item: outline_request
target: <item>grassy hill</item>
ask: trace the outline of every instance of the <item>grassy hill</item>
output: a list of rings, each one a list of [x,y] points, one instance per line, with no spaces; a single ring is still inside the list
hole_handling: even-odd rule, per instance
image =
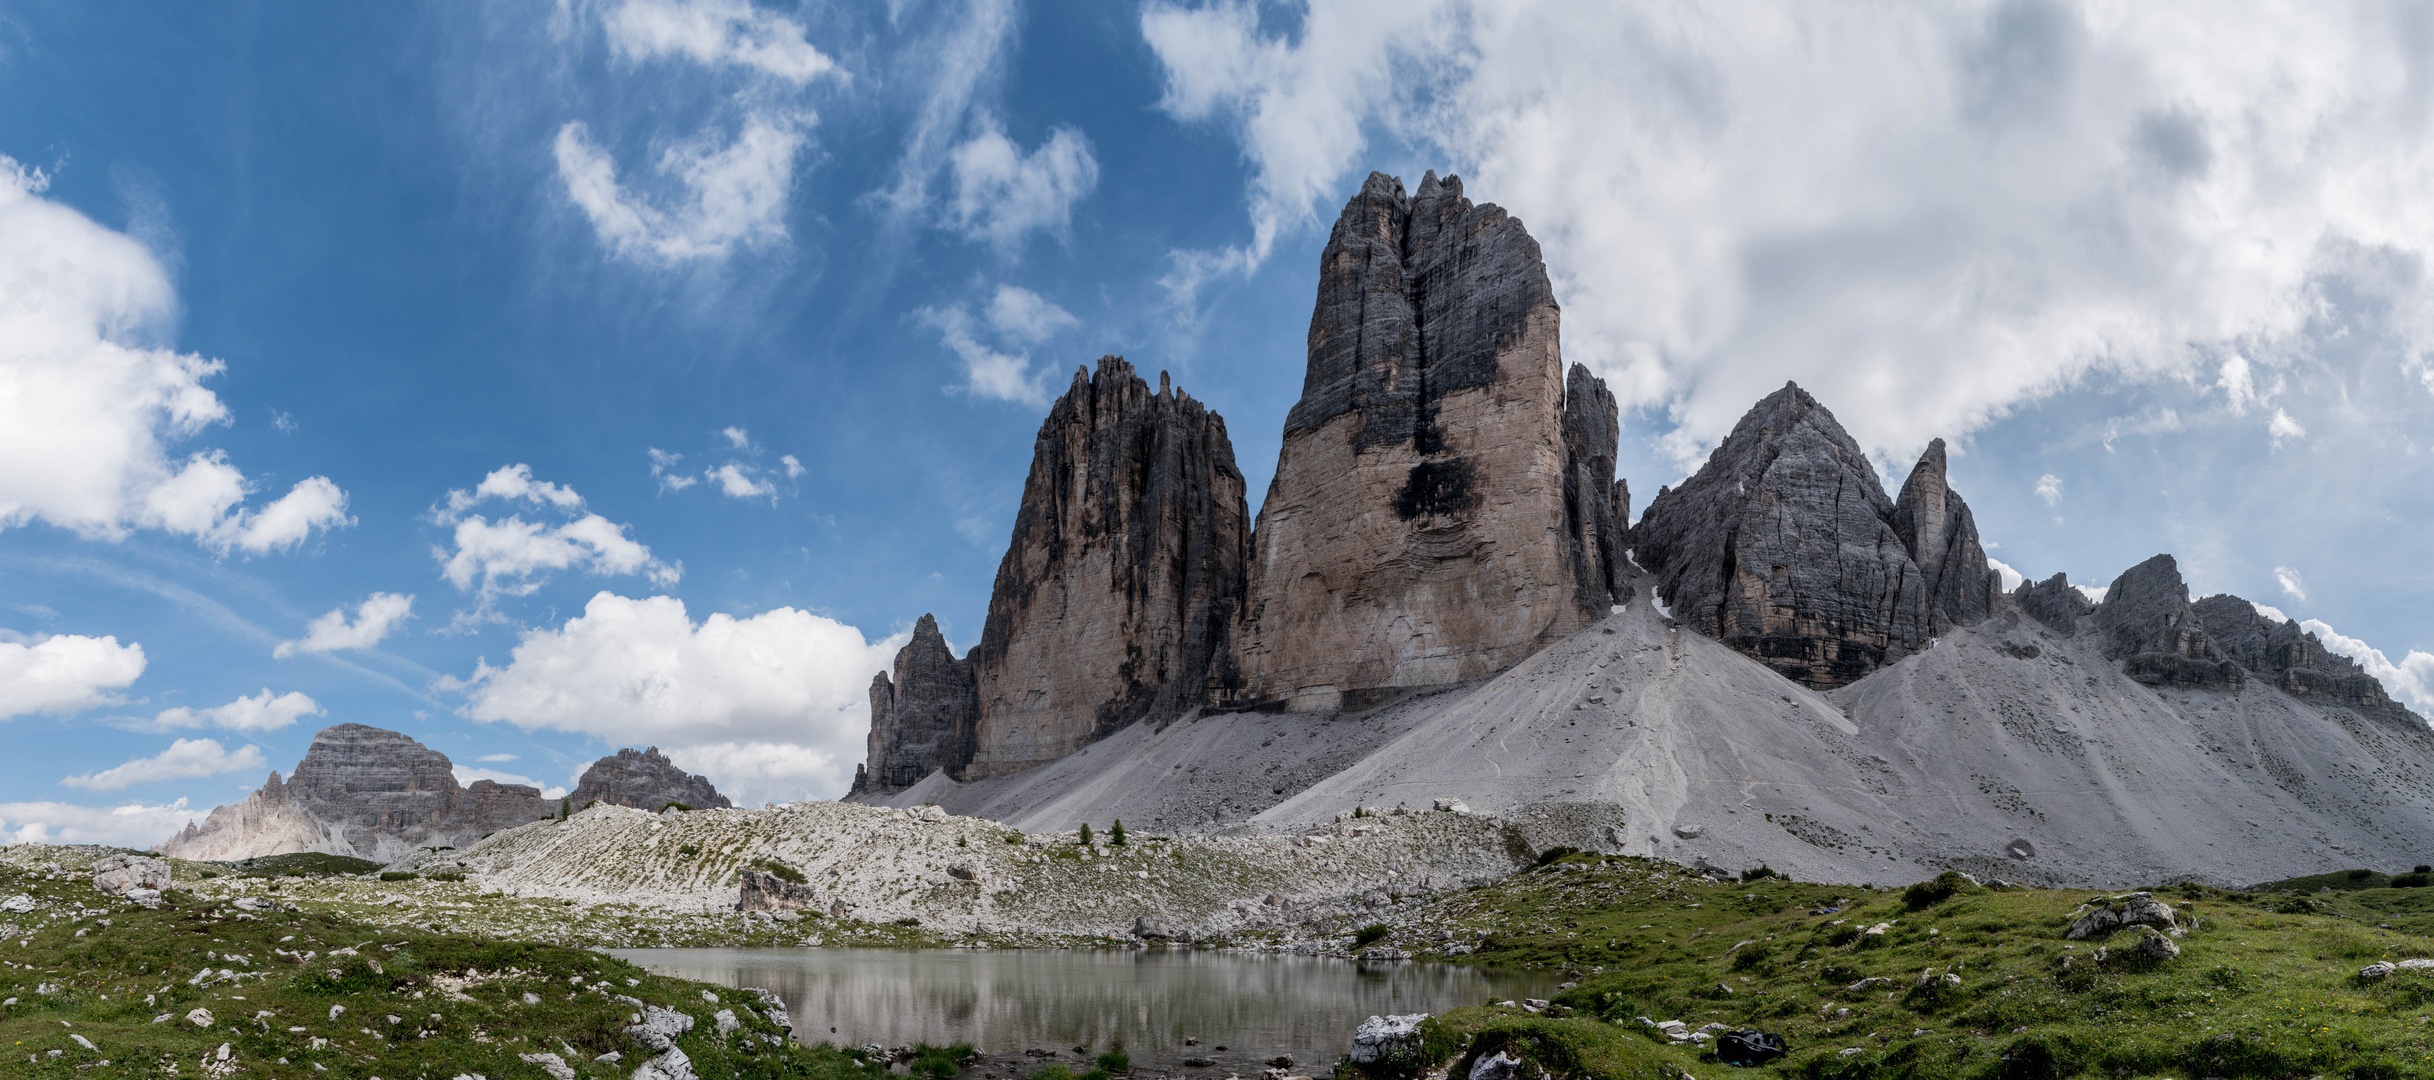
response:
[[[2179,957],[2154,962],[2135,955],[2138,929],[2074,943],[2065,932],[2094,892],[1970,887],[1911,892],[1776,881],[1718,882],[1670,865],[1634,859],[1570,856],[1498,884],[1446,895],[1395,917],[1382,942],[1421,957],[1456,955],[1474,963],[1558,966],[1575,980],[1542,1011],[1493,1003],[1440,1015],[1425,1026],[1428,1062],[1464,1076],[1475,1058],[1505,1050],[1566,1077],[1709,1077],[1725,1068],[1700,1046],[1673,1045],[1650,1022],[1778,1032],[1791,1052],[1771,1066],[1734,1072],[1810,1077],[2394,1077],[2434,1075],[2434,972],[2403,970],[2378,980],[2360,977],[2372,962],[2434,955],[2434,888],[2369,888],[2306,894],[2174,886],[2153,892],[2180,912]]]
[[[373,927],[330,913],[241,910],[234,902],[172,889],[157,910],[98,894],[87,874],[0,865],[0,899],[28,895],[32,912],[0,912],[0,992],[0,1075],[19,1077],[151,1076],[449,1080],[461,1074],[540,1079],[550,1074],[521,1055],[555,1053],[579,1078],[625,1078],[648,1056],[623,1031],[644,1005],[677,1009],[695,1018],[694,1028],[676,1041],[701,1077],[876,1080],[885,1073],[829,1046],[804,1047],[789,1040],[748,991],[661,977],[589,950],[394,927]],[[738,1026],[719,1032],[720,1011],[731,1013]],[[610,1051],[623,1055],[618,1063],[593,1060]]]

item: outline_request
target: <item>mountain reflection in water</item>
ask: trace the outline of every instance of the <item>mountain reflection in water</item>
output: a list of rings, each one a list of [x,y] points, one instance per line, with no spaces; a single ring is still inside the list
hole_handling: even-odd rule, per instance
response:
[[[1255,1075],[1268,1058],[1290,1054],[1300,1070],[1329,1067],[1349,1047],[1352,1030],[1369,1015],[1435,1012],[1494,999],[1548,996],[1560,976],[1544,972],[1482,970],[1451,965],[1407,963],[1365,966],[1339,959],[1166,950],[945,950],[701,948],[616,950],[615,955],[668,975],[727,985],[768,987],[783,995],[802,1040],[850,1046],[971,1043],[1002,1063],[1018,1060],[1024,1070],[1047,1060],[1077,1064],[1077,1045],[1094,1055],[1120,1049],[1139,1067],[1177,1069],[1186,1057],[1213,1057],[1212,1073]],[[1056,1050],[1055,1058],[1025,1058],[1030,1049]]]

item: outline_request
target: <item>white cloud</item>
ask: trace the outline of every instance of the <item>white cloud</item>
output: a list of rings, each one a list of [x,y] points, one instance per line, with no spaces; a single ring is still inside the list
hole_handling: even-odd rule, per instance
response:
[[[2256,392],[2250,362],[2245,358],[2235,354],[2225,360],[2220,367],[2217,385],[2225,393],[2229,406],[2235,415],[2244,415],[2248,407],[2260,400]]]
[[[2370,646],[2362,640],[2342,635],[2321,620],[2310,619],[2301,622],[2301,627],[2317,636],[2329,651],[2349,657],[2358,662],[2367,673],[2377,678],[2392,696],[2408,704],[2421,715],[2434,716],[2434,654],[2411,649],[2401,661],[2393,662],[2385,653]]]
[[[2293,599],[2303,602],[2308,600],[2301,575],[2295,569],[2277,566],[2272,571],[2274,577],[2281,590]]]
[[[648,453],[651,463],[651,474],[659,483],[661,492],[680,491],[699,482],[699,478],[688,474],[674,471],[674,467],[683,460],[683,455],[665,451],[655,448],[649,448]]]
[[[2291,621],[2285,612],[2275,607],[2251,601],[2252,606],[2260,616],[2274,623]]]
[[[219,450],[199,450],[175,459],[168,446],[230,419],[229,410],[203,382],[225,370],[222,362],[159,347],[176,322],[177,298],[159,259],[143,244],[42,196],[48,178],[0,155],[0,528],[40,521],[96,538],[117,540],[136,527],[190,535],[214,551],[260,554],[295,546],[316,530],[347,525],[344,493],[325,477],[311,476],[261,510],[241,506],[253,488]]]
[[[711,469],[705,474],[705,478],[715,482],[723,494],[735,498],[774,496],[776,492],[775,484],[765,480],[755,479],[749,467],[735,462],[729,462]]]
[[[2035,494],[2050,507],[2057,506],[2063,496],[2063,481],[2059,476],[2050,473],[2041,476],[2035,486]]]
[[[140,644],[131,642],[121,647],[113,636],[56,635],[20,641],[0,641],[0,719],[31,713],[65,714],[122,700],[110,691],[129,686],[146,668],[146,657]]]
[[[2287,440],[2306,437],[2306,430],[2283,409],[2277,408],[2268,426],[2268,430],[2274,446],[2278,448]]]
[[[414,596],[375,592],[357,605],[354,617],[350,622],[343,607],[334,609],[310,621],[304,639],[281,642],[273,651],[274,658],[284,659],[300,653],[321,653],[342,650],[368,650],[378,645],[397,625],[410,616]]]
[[[942,343],[962,361],[965,371],[964,391],[983,397],[1037,406],[1046,404],[1050,398],[1044,383],[1045,371],[1034,372],[1025,346],[1038,344],[1060,331],[1078,325],[1077,318],[1029,290],[1002,284],[993,295],[985,313],[985,323],[999,345],[984,339],[983,323],[962,304],[917,309],[915,318],[940,334]]]
[[[98,791],[114,791],[135,785],[163,780],[193,778],[241,772],[268,772],[268,766],[260,748],[248,745],[231,754],[215,739],[177,739],[170,748],[153,757],[136,759],[107,770],[63,778],[60,782],[63,786]]]
[[[786,475],[791,479],[799,478],[807,471],[795,455],[781,455],[780,459]]]
[[[798,85],[825,74],[845,75],[829,57],[808,42],[803,24],[775,13],[759,10],[743,0],[627,0],[605,16],[604,29],[613,51],[619,56],[646,60],[677,56],[705,66],[736,65]]]
[[[2025,579],[2024,575],[2007,564],[1990,557],[1986,560],[1991,569],[1995,569],[2000,575],[2002,589],[2007,592],[2019,586]]]
[[[950,152],[955,194],[948,212],[953,225],[972,239],[986,241],[1003,250],[1014,249],[1034,229],[1061,236],[1068,232],[1073,205],[1096,187],[1099,169],[1086,138],[1070,127],[1056,127],[1038,148],[1026,154],[991,121],[984,123],[979,133]]]
[[[787,607],[744,618],[715,613],[694,624],[681,601],[664,596],[633,600],[602,591],[561,628],[528,630],[503,668],[479,662],[471,678],[446,686],[466,692],[464,714],[475,719],[596,735],[615,745],[660,745],[678,761],[702,770],[739,802],[842,794],[863,751],[868,728],[867,688],[873,673],[888,667],[905,634],[871,643],[853,626]]]
[[[1030,290],[1002,283],[995,292],[986,310],[986,317],[990,326],[1005,339],[1023,345],[1036,345],[1059,332],[1079,325],[1079,320],[1067,311]]]
[[[667,147],[654,165],[666,188],[657,198],[621,186],[613,160],[591,141],[587,126],[577,120],[561,127],[553,152],[567,195],[586,214],[603,244],[623,258],[662,263],[721,258],[737,248],[777,243],[788,236],[783,218],[793,182],[793,166],[811,119],[810,113],[754,114],[746,116],[740,131],[722,147],[707,134]]]
[[[263,688],[257,695],[240,697],[224,705],[202,709],[178,707],[163,711],[156,718],[155,724],[163,729],[194,728],[208,726],[237,731],[268,731],[290,726],[302,717],[324,715],[326,710],[310,697],[300,692],[292,692],[274,697],[269,689]]]
[[[722,435],[729,441],[730,449],[739,450],[750,450],[751,444],[748,432],[739,427],[730,426],[722,430]]]
[[[2074,584],[2072,587],[2078,590],[2090,604],[2101,604],[2109,590],[2109,586],[2101,587]]]
[[[494,753],[479,756],[476,760],[485,763],[503,763],[519,760],[519,755],[508,753]]]
[[[899,160],[895,183],[875,197],[891,214],[904,218],[920,212],[929,204],[931,181],[950,153],[950,142],[961,131],[985,80],[995,70],[1018,21],[1015,0],[967,0],[962,10],[939,20],[940,36],[916,49],[914,54],[934,60],[935,68],[927,74],[928,90]]]
[[[17,843],[96,844],[143,848],[167,838],[194,817],[184,798],[168,804],[131,803],[115,807],[92,807],[49,801],[0,803],[0,834]]]
[[[434,555],[443,563],[443,577],[460,590],[478,589],[484,602],[497,595],[528,595],[557,570],[578,569],[602,576],[638,575],[667,588],[681,578],[682,568],[656,559],[646,546],[626,536],[626,527],[591,512],[557,524],[525,521],[520,515],[493,520],[465,512],[488,500],[497,499],[559,510],[570,517],[584,505],[580,496],[570,488],[532,479],[528,466],[516,464],[493,471],[472,493],[454,489],[447,494],[445,509],[434,512],[435,521],[453,525],[454,551],[434,548]]]
[[[1512,209],[1544,245],[1564,315],[1565,354],[1604,374],[1625,407],[1664,407],[1680,430],[1668,449],[1692,461],[1760,396],[1792,377],[1833,406],[1862,443],[1896,456],[1935,435],[1954,437],[2093,375],[2206,379],[2232,347],[2253,363],[2288,354],[2319,310],[2326,251],[2360,244],[2412,260],[2434,255],[2434,133],[2424,124],[2424,40],[2404,5],[2272,2],[2085,5],[2056,0],[1930,5],[1707,4],[1677,0],[1619,7],[1591,0],[1412,0],[1400,4],[1303,3],[1267,22],[1265,4],[1145,5],[1141,31],[1164,67],[1166,111],[1231,134],[1249,164],[1249,240],[1227,251],[1178,253],[1176,280],[1259,265],[1283,230],[1317,228],[1380,160],[1453,168],[1473,194]],[[2415,319],[2406,352],[2424,351],[2434,320]]]

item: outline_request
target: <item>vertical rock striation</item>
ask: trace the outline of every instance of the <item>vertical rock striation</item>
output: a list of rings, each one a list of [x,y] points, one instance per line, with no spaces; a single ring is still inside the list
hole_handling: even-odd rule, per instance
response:
[[[969,659],[956,659],[931,614],[925,613],[918,621],[911,640],[896,654],[893,679],[885,670],[876,675],[870,690],[871,722],[865,764],[857,771],[853,794],[896,792],[910,786],[937,769],[959,769],[970,759],[978,714],[977,685]]]
[[[1343,210],[1322,253],[1303,395],[1287,417],[1278,467],[1252,539],[1256,557],[1239,643],[1239,668],[1212,681],[1213,699],[1230,706],[1277,705],[1306,710],[1364,707],[1408,688],[1449,683],[1497,671],[1606,614],[1622,538],[1612,480],[1614,405],[1598,382],[1579,371],[1570,413],[1558,342],[1559,313],[1536,240],[1501,208],[1464,199],[1459,179],[1429,173],[1407,198],[1400,179],[1374,173]],[[1575,461],[1576,454],[1604,454],[1604,466]]]
[[[2094,612],[2096,629],[2104,636],[2104,656],[2123,662],[2125,673],[2144,684],[2184,689],[2237,690],[2243,683],[2242,669],[2213,644],[2196,615],[2173,556],[2160,554],[2130,569],[2115,580]]]
[[[448,758],[397,732],[356,724],[341,724],[318,731],[303,761],[285,782],[274,772],[263,788],[238,805],[217,807],[199,827],[192,823],[157,850],[166,855],[194,859],[226,859],[314,850],[387,862],[423,846],[464,846],[493,831],[523,825],[551,815],[557,807],[532,787],[482,780],[460,787]]]
[[[2051,629],[2067,637],[2077,634],[2082,620],[2092,612],[2094,607],[2079,589],[2069,584],[2066,573],[2057,573],[2045,581],[2033,583],[2025,581],[2013,591],[2012,596],[2021,609]]]
[[[1571,560],[1577,601],[1582,610],[1597,614],[1610,605],[1625,603],[1632,594],[1628,558],[1629,494],[1627,484],[1616,475],[1620,431],[1618,403],[1603,382],[1575,363],[1567,376],[1563,431],[1566,466],[1564,495],[1566,519],[1572,528],[1567,537],[1567,554]]]
[[[1966,502],[1948,485],[1945,442],[1939,438],[1932,441],[1905,482],[1890,520],[1922,575],[1930,635],[1975,624],[1988,618],[2001,591],[2001,575],[1990,567]]]
[[[2336,704],[2371,713],[2402,716],[2407,710],[2392,700],[2381,683],[2353,659],[2329,652],[2315,634],[2306,631],[2294,620],[2273,621],[2248,600],[2221,593],[2193,603],[2192,610],[2211,641],[2229,659],[2291,695],[2311,702]]]
[[[1926,583],[1894,521],[1895,505],[1885,494],[1865,454],[1826,409],[1797,385],[1788,384],[1750,409],[1700,470],[1676,489],[1661,489],[1631,533],[1636,555],[1677,619],[1787,676],[1819,690],[1845,685],[1920,648],[1932,630]],[[1926,532],[1949,546],[1949,521]],[[1941,488],[1940,467],[1932,483],[1920,480],[1922,512],[1929,487]],[[1973,528],[1965,548],[1977,546]],[[1986,570],[1980,553],[1975,573]]]
[[[696,809],[727,808],[733,804],[705,777],[685,773],[654,746],[642,751],[626,747],[595,761],[580,777],[577,788],[567,797],[572,809],[581,810],[596,802],[657,812],[672,803]]]
[[[968,659],[977,687],[977,723],[959,775],[983,776],[1018,770],[1063,756],[1124,725],[1148,718],[1173,717],[1198,706],[1230,648],[1230,629],[1240,605],[1250,536],[1245,489],[1222,418],[1173,388],[1162,373],[1155,393],[1119,356],[1102,358],[1095,376],[1080,370],[1041,427],[1008,552],[1001,563],[981,641]]]

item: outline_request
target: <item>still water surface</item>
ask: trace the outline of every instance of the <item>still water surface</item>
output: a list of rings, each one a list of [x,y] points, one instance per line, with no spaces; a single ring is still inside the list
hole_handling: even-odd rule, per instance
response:
[[[849,1046],[971,1043],[1000,1062],[1075,1061],[1074,1047],[1127,1052],[1136,1067],[1177,1070],[1187,1056],[1216,1058],[1215,1070],[1255,1076],[1265,1060],[1289,1053],[1302,1067],[1328,1067],[1348,1048],[1353,1029],[1369,1015],[1433,1012],[1490,1000],[1549,996],[1559,975],[1413,963],[1365,967],[1346,960],[1182,951],[782,949],[620,949],[614,954],[660,973],[707,982],[771,988],[784,997],[800,1038]],[[1057,1049],[1055,1059],[1026,1058],[1024,1050]]]

